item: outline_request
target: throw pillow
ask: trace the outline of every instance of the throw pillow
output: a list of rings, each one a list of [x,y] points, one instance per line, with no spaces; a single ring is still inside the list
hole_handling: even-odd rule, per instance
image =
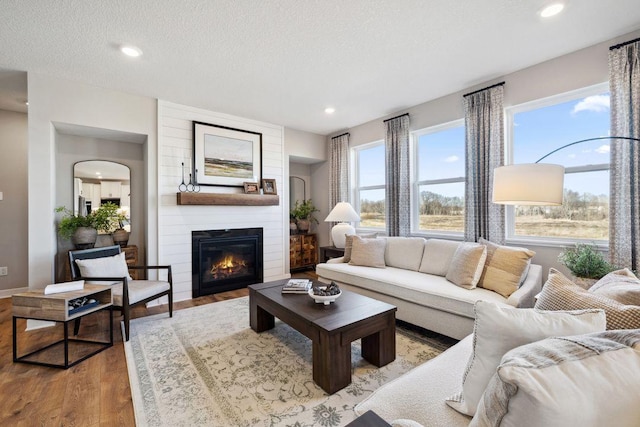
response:
[[[470,426],[520,426],[525,425],[533,427],[564,426],[598,427],[603,426],[637,426],[640,418],[640,330],[626,330],[559,338],[550,338],[514,349],[505,355],[486,388]]]
[[[351,260],[351,256],[353,244],[353,236],[356,236],[354,235],[345,235],[346,239],[345,240],[345,249],[343,257],[343,262],[347,263]],[[372,233],[368,234],[364,234],[358,236],[364,238],[375,238],[377,237],[377,233]]]
[[[494,303],[478,301],[475,305],[474,339],[472,352],[463,377],[462,392],[448,399],[446,403],[457,411],[470,416],[474,415],[481,397],[486,387],[505,353],[514,348],[552,336],[562,336],[604,331],[607,322],[603,310],[584,310],[569,312],[545,312],[532,309],[522,309],[500,306]]]
[[[388,266],[413,271],[418,271],[423,255],[425,239],[421,237],[385,237],[386,242],[385,257],[385,264]]]
[[[529,267],[531,258],[535,255],[535,252],[525,248],[521,248],[502,246],[481,238],[479,242],[487,247],[487,257],[482,275],[478,286],[494,291],[507,298],[518,289],[525,277]]]
[[[487,250],[485,246],[476,243],[464,242],[458,246],[450,263],[449,268],[445,277],[449,281],[459,286],[469,289],[475,288],[480,279],[486,258]]]
[[[432,274],[444,277],[447,273],[454,255],[458,247],[462,244],[461,242],[438,239],[428,239],[425,243],[422,260],[419,269],[419,271],[423,273]]]
[[[629,269],[625,268],[620,270],[614,271],[603,277],[590,288],[588,292],[607,297],[626,305],[635,305],[640,306],[640,281]]]
[[[364,238],[354,235],[353,238],[353,246],[351,256],[350,265],[368,266],[369,267],[385,268],[385,255],[386,239],[376,239]]]
[[[79,259],[75,261],[79,268],[81,276],[88,279],[93,278],[118,278],[127,277],[128,280],[132,280],[129,274],[124,252],[113,256],[90,259]],[[88,281],[85,283],[94,284],[111,285],[117,282],[111,281],[93,281],[87,280]]]
[[[565,310],[588,309],[602,309],[606,312],[607,329],[633,329],[640,328],[640,306],[624,305],[612,299],[590,292],[575,284],[558,271],[551,267],[548,279],[538,297],[535,308],[543,310]]]

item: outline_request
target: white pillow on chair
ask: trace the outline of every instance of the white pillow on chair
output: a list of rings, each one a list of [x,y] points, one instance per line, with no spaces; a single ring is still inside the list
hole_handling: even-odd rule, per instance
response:
[[[81,276],[84,278],[101,277],[111,277],[116,278],[127,277],[128,280],[133,280],[129,274],[128,268],[125,257],[125,253],[121,253],[116,255],[112,256],[89,259],[77,259],[75,261],[79,268]],[[87,281],[86,283],[90,284],[111,285],[118,282],[108,281]]]

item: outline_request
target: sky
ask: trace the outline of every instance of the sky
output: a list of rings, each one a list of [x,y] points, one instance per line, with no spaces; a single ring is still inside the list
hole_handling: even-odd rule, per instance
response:
[[[609,94],[604,93],[514,114],[513,120],[514,163],[533,163],[548,153],[566,144],[583,139],[605,136],[609,134],[610,125]],[[418,154],[419,162],[419,180],[464,177],[465,160],[464,153],[464,127],[456,127],[434,133],[423,135],[419,138]],[[563,149],[547,158],[542,162],[560,164],[566,167],[608,163],[610,139],[582,143]],[[379,146],[374,149],[360,151],[359,178],[361,186],[384,184],[384,146]],[[577,174],[568,174],[565,179],[565,188],[580,192],[588,192],[596,195],[609,194],[608,172],[592,172]],[[464,184],[444,184],[428,188],[446,196],[463,196]],[[363,197],[372,200],[385,198],[383,191],[371,191]]]

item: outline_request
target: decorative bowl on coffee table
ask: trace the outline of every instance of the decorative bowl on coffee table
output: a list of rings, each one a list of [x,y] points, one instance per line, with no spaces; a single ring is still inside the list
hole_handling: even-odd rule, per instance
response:
[[[328,305],[336,300],[342,294],[341,290],[338,294],[332,295],[323,296],[321,295],[315,295],[313,292],[313,288],[308,291],[309,296],[314,299],[316,303],[327,305]]]

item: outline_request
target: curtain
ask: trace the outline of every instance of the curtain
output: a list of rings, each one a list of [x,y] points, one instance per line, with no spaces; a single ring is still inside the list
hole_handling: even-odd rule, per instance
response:
[[[348,167],[349,163],[349,132],[341,135],[331,138],[329,146],[329,203],[330,201],[329,211],[331,211],[338,202],[349,202],[349,171]],[[337,223],[334,222],[329,223],[330,229]]]
[[[386,198],[385,202],[387,235],[392,236],[408,236],[410,232],[410,163],[409,128],[409,115],[405,114],[385,121],[386,129],[385,145],[386,159]]]
[[[640,267],[640,142],[631,140],[611,139],[610,187],[610,211],[609,238],[611,263],[615,266],[636,269]],[[609,56],[611,123],[611,135],[640,138],[640,39],[628,43],[610,48]]]
[[[463,99],[465,114],[466,173],[465,188],[465,240],[475,242],[481,237],[499,244],[503,244],[505,237],[505,223],[504,206],[492,203],[493,169],[504,164],[504,124],[503,101],[504,88],[502,83],[488,88],[465,95]]]

